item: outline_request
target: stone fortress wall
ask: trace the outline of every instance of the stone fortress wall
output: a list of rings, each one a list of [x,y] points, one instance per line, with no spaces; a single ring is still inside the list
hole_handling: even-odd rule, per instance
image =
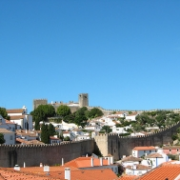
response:
[[[167,128],[151,134],[145,136],[131,137],[133,136],[120,137],[116,134],[108,134],[110,135],[103,134],[99,134],[99,135],[95,137],[95,141],[99,150],[104,156],[108,154],[109,154],[113,155],[115,160],[117,160],[121,159],[123,155],[127,155],[125,156],[132,154],[132,149],[137,146],[161,146],[170,144],[173,142],[172,137],[173,134],[176,133],[178,127],[179,129],[180,125],[180,122],[175,125],[171,126]]]
[[[86,140],[78,142],[67,142],[62,144],[42,145],[0,145],[0,167],[13,167],[17,164],[21,167],[23,167],[25,161],[26,166],[39,166],[41,162],[45,165],[50,165],[61,164],[62,160],[62,158],[64,158],[64,162],[66,162],[81,156],[88,154],[92,154],[94,150],[94,141],[95,140],[91,139],[90,140]]]
[[[176,131],[180,126],[180,123],[155,133],[146,136],[134,137],[120,137],[116,134],[110,134],[108,135],[104,134],[100,134],[93,139],[75,142],[69,142],[61,144],[45,145],[0,145],[0,167],[12,167],[16,164],[22,167],[25,161],[26,166],[37,166],[41,163],[49,165],[61,164],[61,160],[63,157],[65,162],[66,162],[83,155],[100,152],[101,154],[105,156],[109,154],[113,155],[115,160],[119,160],[124,155],[130,155],[132,149],[136,146],[161,146],[170,142],[171,144],[172,140],[171,137]],[[46,99],[33,100],[34,109],[36,108],[41,104],[48,104]],[[81,104],[86,105],[89,109],[94,108],[89,106],[89,97],[84,94],[88,99],[83,97]],[[114,111],[120,111],[125,112],[125,110],[106,110],[98,106],[106,115]],[[180,112],[180,109],[170,109],[175,112]],[[140,113],[144,111],[142,111],[136,111]]]
[[[65,162],[69,161],[80,156],[84,156],[87,154],[97,153],[100,152],[103,156],[107,156],[109,154],[113,155],[114,159],[117,160],[121,159],[123,155],[130,155],[132,149],[136,146],[161,146],[168,143],[172,142],[172,136],[180,126],[180,123],[165,129],[158,131],[160,132],[150,134],[145,136],[133,137],[120,137],[116,134],[110,134],[108,135],[104,134],[100,134],[93,139],[81,141],[71,142],[66,142],[62,144],[42,145],[0,145],[0,167],[12,167],[16,164],[22,167],[25,161],[26,166],[37,166],[41,163],[49,165],[61,164],[62,157]]]

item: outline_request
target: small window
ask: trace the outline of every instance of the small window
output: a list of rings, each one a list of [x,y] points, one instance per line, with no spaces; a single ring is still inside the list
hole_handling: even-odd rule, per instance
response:
[[[176,150],[179,151],[179,149]]]
[[[10,139],[11,140],[13,140],[13,136],[11,134]]]
[[[169,152],[171,152],[171,149],[169,149]]]

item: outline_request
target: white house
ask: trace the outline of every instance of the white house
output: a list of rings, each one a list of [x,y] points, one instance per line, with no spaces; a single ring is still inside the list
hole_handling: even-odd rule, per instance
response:
[[[16,124],[12,122],[8,121],[10,120],[5,120],[0,114],[0,128],[3,128],[11,131],[15,131],[16,128]]]
[[[136,146],[138,147],[134,147],[132,151],[132,155],[135,157],[139,157],[146,156],[151,153],[154,152],[156,152],[157,151],[155,147],[153,146],[138,146],[140,147]]]
[[[139,114],[136,112],[129,114],[125,116],[125,119],[128,120],[132,121],[136,121],[136,116]]]
[[[50,136],[50,144],[59,143],[63,142],[62,141],[61,139],[57,138],[57,136]]]
[[[138,163],[139,165],[142,160],[143,159],[135,157],[131,155],[127,157],[124,157],[120,162],[123,166],[123,167],[132,166],[135,164],[137,165]],[[119,162],[119,161],[117,162],[118,164]]]
[[[38,133],[34,132],[35,131],[21,130],[16,130],[16,137],[19,138],[23,139],[27,141],[29,141],[39,139],[39,137]]]
[[[155,152],[153,153],[152,153],[146,156],[145,159],[147,159],[150,163],[152,168],[154,168],[162,164],[163,163],[168,161],[169,160],[167,155],[165,153],[161,152],[159,153],[158,151],[157,153]]]
[[[4,144],[10,145],[14,145],[15,143],[15,132],[8,130],[4,128],[0,128],[0,134],[1,132],[4,136],[5,142]]]
[[[128,166],[126,167],[125,172],[127,175],[137,175],[138,176],[146,173],[151,170],[151,167],[149,166],[147,166],[139,164],[135,164],[131,166]]]
[[[7,109],[8,116],[10,116],[10,121],[18,125],[17,127],[19,129],[18,127],[21,127],[23,129],[31,130],[33,129],[32,116],[29,114],[27,114],[27,109],[24,105],[22,109]]]

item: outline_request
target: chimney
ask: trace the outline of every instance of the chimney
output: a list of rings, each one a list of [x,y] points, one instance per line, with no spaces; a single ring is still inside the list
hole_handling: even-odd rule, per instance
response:
[[[95,166],[94,165],[94,160],[95,159],[91,158],[91,167]]]
[[[100,157],[100,166],[103,166],[103,159],[104,158]]]
[[[40,163],[40,167],[43,167],[43,165],[44,164]]]
[[[113,156],[110,157],[111,163],[112,164],[114,164],[114,160]]]
[[[64,166],[64,159],[62,157],[62,166]]]
[[[26,166],[25,161],[24,163],[24,169]]]
[[[108,159],[108,165],[111,165],[111,160],[109,156]]]
[[[71,180],[71,175],[70,168],[66,167],[68,168],[65,168],[65,179],[67,180]]]

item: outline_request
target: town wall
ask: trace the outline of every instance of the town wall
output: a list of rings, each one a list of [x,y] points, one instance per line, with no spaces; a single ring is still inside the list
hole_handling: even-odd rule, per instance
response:
[[[121,159],[123,155],[129,155],[132,153],[132,149],[136,146],[161,146],[165,144],[172,144],[172,135],[178,130],[176,129],[180,127],[180,123],[175,125],[159,131],[155,133],[144,136],[134,137],[131,136],[127,137],[120,137],[116,134],[100,134],[93,139],[81,141],[71,142],[65,142],[61,144],[43,145],[0,145],[0,167],[12,167],[16,164],[22,167],[25,161],[26,166],[37,166],[41,163],[49,165],[61,164],[62,157],[65,162],[69,161],[73,159],[87,154],[98,153],[106,156],[110,154],[113,155],[114,159],[117,160]]]
[[[116,134],[99,134],[99,135],[95,137],[95,141],[100,152],[103,156],[107,156],[109,154],[113,155],[114,159],[117,160],[121,159],[123,155],[126,155],[127,156],[132,154],[132,149],[137,146],[161,146],[169,144],[172,144],[173,140],[172,139],[172,135],[178,130],[176,129],[180,127],[180,123],[177,123],[176,125],[168,127],[168,128],[158,131],[158,132],[143,136],[133,137],[132,136],[120,137]]]
[[[65,162],[72,160],[77,157],[84,156],[87,154],[92,154],[94,150],[94,141],[92,138],[91,140],[87,140],[75,142],[67,142],[62,144],[42,145],[1,145],[0,148],[0,166],[3,167],[14,167],[15,164],[18,164],[21,168],[23,165],[25,161],[26,166],[39,166],[40,163],[47,164],[45,165],[50,165],[61,164],[62,160],[63,157]]]

